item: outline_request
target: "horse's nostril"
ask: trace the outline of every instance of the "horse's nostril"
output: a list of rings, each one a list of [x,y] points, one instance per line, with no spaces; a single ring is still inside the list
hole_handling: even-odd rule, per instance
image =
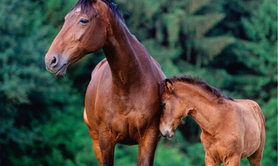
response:
[[[54,56],[51,61],[50,64],[50,65],[54,65],[57,64],[57,58]]]
[[[170,135],[169,131],[166,131],[166,137],[168,137],[169,139]]]

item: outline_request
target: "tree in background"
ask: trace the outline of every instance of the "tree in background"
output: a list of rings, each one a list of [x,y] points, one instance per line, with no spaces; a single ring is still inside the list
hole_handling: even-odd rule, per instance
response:
[[[276,70],[272,70],[276,68],[277,60],[276,56],[277,54],[277,22],[273,21],[277,18],[276,14],[277,10],[275,7],[275,0],[265,1],[261,4],[261,1],[252,1],[254,7],[256,8],[246,9],[246,4],[241,1],[236,1],[234,0],[229,2],[225,6],[228,15],[239,15],[238,19],[231,18],[223,23],[221,29],[225,29],[226,33],[230,33],[234,35],[236,39],[236,43],[224,51],[217,60],[210,65],[216,68],[221,68],[226,70],[233,78],[232,86],[230,86],[228,90],[240,92],[239,97],[258,99],[260,103],[268,101],[272,97],[276,97],[276,91],[275,91],[277,80]],[[226,25],[234,25],[229,27]],[[218,32],[222,33],[218,28]]]
[[[127,24],[128,24],[130,29],[148,49],[153,57],[158,60],[164,70],[166,75],[178,74],[184,70],[181,66],[186,62],[193,65],[200,66],[207,63],[220,53],[223,49],[234,41],[233,38],[226,35],[211,36],[209,37],[205,36],[207,32],[226,16],[222,13],[215,6],[213,7],[210,0],[197,0],[181,1],[175,0],[171,1],[163,0],[158,2],[154,0],[144,1],[137,1],[117,0],[118,3],[123,6]],[[125,14],[125,12],[135,14]]]

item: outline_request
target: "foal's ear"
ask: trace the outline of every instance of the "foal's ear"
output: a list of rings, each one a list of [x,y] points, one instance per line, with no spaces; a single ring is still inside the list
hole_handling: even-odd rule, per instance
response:
[[[173,90],[173,85],[171,80],[167,79],[165,81],[165,85],[167,89],[171,94]]]

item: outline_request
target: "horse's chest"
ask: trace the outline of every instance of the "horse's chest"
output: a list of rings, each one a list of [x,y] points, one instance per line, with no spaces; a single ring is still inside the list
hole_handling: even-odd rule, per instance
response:
[[[104,111],[107,112],[102,118],[103,123],[116,138],[118,140],[124,140],[128,139],[133,140],[140,136],[144,131],[150,124],[152,121],[153,116],[148,113],[152,111],[147,111],[145,107],[137,103],[138,104],[135,103],[131,104],[125,104],[124,107],[120,107],[121,103],[116,106],[110,106],[108,110]]]
[[[142,110],[136,106],[132,106],[124,109],[119,109],[115,111],[110,111],[114,113],[109,113],[108,117],[104,119],[104,122],[108,128],[110,128],[112,132],[116,134],[121,133],[126,133],[131,136],[139,131],[143,128],[147,126],[148,126],[151,121],[151,119],[149,115],[143,110]]]

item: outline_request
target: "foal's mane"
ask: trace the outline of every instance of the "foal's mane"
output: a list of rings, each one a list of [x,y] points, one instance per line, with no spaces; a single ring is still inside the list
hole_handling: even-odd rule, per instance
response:
[[[81,12],[88,13],[89,13],[90,9],[91,11],[93,7],[92,2],[92,0],[78,0],[78,2],[72,7],[71,11],[74,10],[80,6],[81,8]],[[101,0],[106,3],[109,8],[111,9],[114,16],[122,20],[124,20],[122,14],[118,9],[117,5],[113,3],[109,0]]]
[[[160,85],[161,94],[163,94],[166,90],[166,82],[169,81],[173,84],[176,82],[185,82],[190,84],[195,85],[206,91],[210,93],[218,98],[222,97],[226,99],[231,100],[233,101],[234,99],[230,97],[223,95],[221,91],[218,89],[210,85],[206,82],[201,79],[202,78],[196,77],[195,77],[183,75],[184,76],[173,76],[162,81],[162,83]]]

